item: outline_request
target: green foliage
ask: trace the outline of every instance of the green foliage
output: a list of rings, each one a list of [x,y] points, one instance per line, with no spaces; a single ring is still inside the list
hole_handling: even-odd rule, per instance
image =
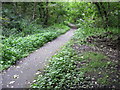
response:
[[[21,19],[23,20],[18,21],[19,23],[19,27],[15,28],[10,29],[12,28],[8,27],[10,28],[3,28],[3,33],[2,31],[3,36],[9,37],[10,36],[22,36],[23,37],[27,35],[38,33],[44,32],[45,31],[42,27],[42,26],[35,23],[36,22],[31,22],[27,20]]]
[[[83,72],[87,72],[86,71],[88,72],[92,70],[94,70],[101,67],[102,68],[106,67],[110,64],[112,64],[107,62],[108,61],[103,61],[108,58],[108,57],[100,53],[92,52],[84,52],[86,53],[82,53],[81,58],[82,56],[83,61],[90,60],[88,65],[87,66],[83,66],[80,70]]]
[[[80,28],[76,31],[74,36],[73,39],[74,40],[79,43],[84,43],[84,42],[86,39],[87,37],[97,34],[95,35],[99,35],[107,31],[108,30],[106,30],[102,28],[95,28],[87,27],[83,27],[85,28]]]
[[[1,65],[2,63],[3,65],[3,69],[8,67],[16,62],[16,60],[18,60],[26,56],[31,52],[42,46],[46,43],[54,39],[60,35],[64,33],[69,30],[69,27],[62,25],[55,25],[53,26],[52,26],[48,28],[45,28],[47,29],[43,32],[45,33],[41,33],[30,35],[25,36],[27,37],[22,37],[19,35],[18,35],[19,37],[14,37],[12,36],[3,40],[2,55]],[[59,26],[59,30],[58,28],[57,26]]]
[[[46,27],[54,24],[55,23],[74,23],[78,25],[80,27],[103,27],[107,26],[112,27],[118,27],[118,22],[119,11],[120,7],[119,3],[107,2],[100,2],[96,3],[86,2],[72,2],[74,3],[66,2],[47,2],[49,3],[43,2],[21,2],[23,3],[17,2],[14,2],[10,3],[3,3],[2,8],[2,18],[3,31],[3,35],[8,36],[9,36],[13,34],[20,33],[22,30],[25,34],[30,33],[37,29],[38,25]],[[99,11],[98,7],[95,5],[98,4],[100,8],[100,10]],[[28,30],[30,31],[28,32],[27,30]],[[37,23],[37,28],[36,26]],[[28,29],[26,28],[30,28]],[[10,32],[10,35],[9,34]]]
[[[99,28],[89,28],[87,27],[83,29],[78,29],[75,33],[74,37],[72,39],[67,45],[63,47],[63,49],[51,58],[48,65],[45,68],[43,75],[39,75],[37,78],[36,82],[34,82],[31,86],[31,88],[48,89],[54,89],[52,90],[61,89],[74,89],[77,85],[82,88],[84,88],[83,87],[79,85],[84,85],[85,79],[86,77],[84,76],[85,74],[90,72],[91,73],[95,71],[96,73],[98,69],[98,73],[99,71],[99,69],[104,69],[108,67],[108,66],[113,64],[109,59],[108,57],[101,53],[91,52],[93,51],[89,52],[77,53],[71,46],[77,42],[81,42],[85,40],[88,37],[92,35],[98,35],[105,32],[110,31],[111,31],[115,33],[117,32],[115,31],[119,29],[111,28],[107,29]],[[105,77],[109,75],[104,75],[103,78],[99,78],[98,81],[99,82],[105,85],[108,83],[108,78]],[[101,71],[100,72],[101,74]]]
[[[119,14],[120,4],[117,2],[103,2],[105,3],[101,2],[96,2],[98,3],[93,3],[96,5],[96,9],[97,13],[96,12],[97,16],[94,18],[96,18],[95,21],[95,25],[98,27],[119,27],[119,23],[118,25],[119,21],[119,18],[118,20]]]
[[[32,87],[33,88],[48,89],[67,89],[72,87],[76,84],[83,80],[82,75],[84,74],[81,71],[77,70],[77,69],[74,63],[75,61],[79,60],[79,58],[74,50],[69,46],[65,46],[56,56],[55,54],[51,60],[50,59],[49,65],[45,70],[45,72],[43,76],[42,75],[38,76],[38,78],[36,82],[37,83],[32,84],[31,88]]]
[[[97,82],[104,85],[108,85],[110,82],[108,80],[108,75],[104,75],[104,77],[100,78],[96,81],[99,81]]]
[[[103,36],[105,32],[113,32],[115,34],[119,34],[120,33],[119,28],[106,28],[108,29],[100,28],[96,28],[92,27],[94,28],[88,27],[83,27],[85,28],[80,28],[76,31],[74,36],[73,39],[73,41],[74,39],[77,44],[77,42],[83,44],[81,43],[86,43],[84,42],[89,36],[98,35],[102,35],[103,33]]]

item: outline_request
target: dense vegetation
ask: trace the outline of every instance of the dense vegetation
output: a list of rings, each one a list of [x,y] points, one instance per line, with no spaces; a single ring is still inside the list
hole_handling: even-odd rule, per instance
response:
[[[102,42],[108,44],[110,43],[106,43],[109,39],[113,41],[111,42],[116,42],[113,40],[117,40],[119,38],[114,36],[119,35],[120,33],[118,34],[118,29],[103,29],[89,28],[85,28],[83,29],[79,29],[76,31],[74,36],[70,42],[65,46],[63,48],[58,54],[54,55],[51,60],[50,60],[48,65],[45,69],[43,73],[43,75],[39,75],[36,81],[32,84],[32,88],[49,89],[71,89],[90,88],[119,88],[118,73],[118,59],[120,58],[111,58],[110,54],[106,54],[111,52],[112,53],[116,51],[115,47],[111,48],[109,48],[113,46],[106,46],[103,44],[101,44]],[[105,39],[102,37],[106,37],[107,35],[107,40],[103,42],[101,40]],[[98,38],[102,39],[98,41],[94,40],[96,39]],[[89,40],[93,37],[96,37],[95,39],[93,38],[93,40]],[[119,43],[115,43],[115,44],[119,44],[120,42]],[[108,33],[111,32],[111,34]],[[104,51],[108,50],[107,51],[107,52]]]
[[[37,32],[36,34],[28,35],[24,37],[22,37],[23,32],[22,32],[19,34],[13,36],[9,36],[11,37],[5,39],[4,41],[3,39],[2,55],[2,59],[1,64],[3,64],[2,69],[7,68],[11,65],[14,64],[15,64],[16,60],[18,60],[24,57],[29,55],[29,53],[30,53],[38,48],[42,46],[46,43],[54,39],[60,35],[64,33],[69,30],[69,27],[62,25],[54,25],[54,26],[47,28],[46,29],[46,30],[42,28],[37,29],[39,30],[34,31],[34,33]]]
[[[53,56],[48,65],[45,69],[43,75],[39,75],[35,83],[33,83],[31,87],[35,88],[46,89],[72,89],[100,87],[106,87],[119,88],[118,78],[118,74],[117,70],[119,57],[117,55],[119,51],[118,45],[120,45],[119,14],[120,4],[116,2],[71,2],[73,3],[67,2],[11,2],[2,2],[2,17],[0,17],[2,21],[2,30],[3,28],[2,34],[0,37],[2,40],[0,47],[2,47],[2,52],[0,55],[2,58],[0,62],[1,71],[9,67],[14,64],[19,60],[24,57],[29,55],[30,53],[44,45],[46,43],[56,38],[60,35],[65,33],[70,29],[67,25],[71,23],[75,24],[79,30],[76,30],[75,34],[71,41],[57,54]]]

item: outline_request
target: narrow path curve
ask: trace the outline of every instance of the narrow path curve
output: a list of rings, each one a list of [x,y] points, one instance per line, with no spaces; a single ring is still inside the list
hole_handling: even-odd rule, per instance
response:
[[[29,83],[33,81],[36,75],[35,73],[40,69],[41,71],[44,67],[46,63],[47,64],[48,59],[56,53],[60,48],[62,46],[67,42],[68,42],[73,35],[75,30],[76,29],[72,29],[70,30],[63,35],[60,36],[56,39],[46,44],[42,47],[37,50],[29,55],[28,57],[24,58],[20,61],[18,65],[10,67],[8,70],[3,72],[2,75],[2,88],[26,88],[30,86]]]

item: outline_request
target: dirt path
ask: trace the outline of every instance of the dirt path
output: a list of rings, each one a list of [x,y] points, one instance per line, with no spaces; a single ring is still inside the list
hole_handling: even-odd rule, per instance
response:
[[[15,66],[10,67],[8,70],[3,72],[2,75],[2,80],[3,78],[2,83],[2,88],[26,88],[30,86],[29,84],[33,81],[36,75],[36,73],[39,69],[42,70],[50,57],[54,55],[60,48],[62,46],[69,41],[71,37],[72,37],[75,30],[76,29],[72,29],[69,31],[63,35],[62,35],[56,39],[44,45],[44,46],[32,53],[27,57],[23,59]]]

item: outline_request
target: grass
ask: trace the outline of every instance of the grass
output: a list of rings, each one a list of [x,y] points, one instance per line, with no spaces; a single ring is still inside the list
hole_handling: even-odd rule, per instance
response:
[[[111,64],[106,61],[103,61],[108,58],[104,55],[100,53],[92,52],[84,52],[82,56],[83,61],[86,61],[87,59],[88,63],[87,67],[86,65],[84,66],[80,69],[82,72],[91,71],[95,69],[100,68],[107,67],[107,65]],[[88,60],[89,60],[90,61],[88,61]]]

